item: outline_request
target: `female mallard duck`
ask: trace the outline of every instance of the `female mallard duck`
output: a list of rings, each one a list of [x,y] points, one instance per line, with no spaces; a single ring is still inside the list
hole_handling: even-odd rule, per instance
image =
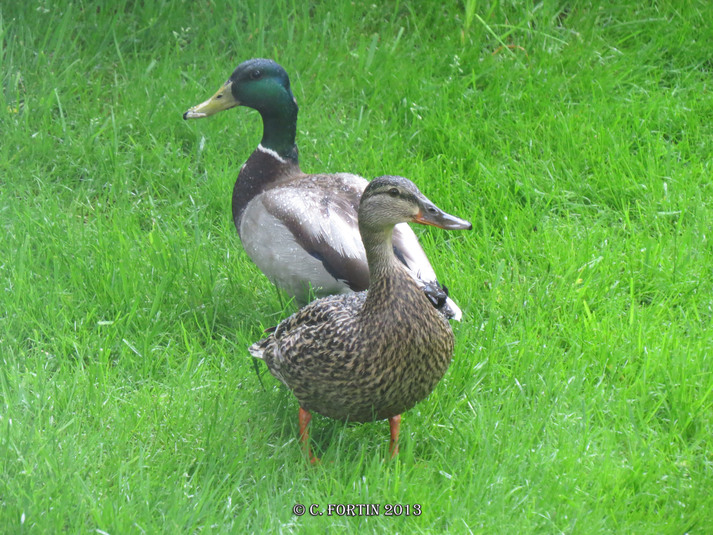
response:
[[[258,267],[277,285],[302,304],[307,303],[310,289],[318,296],[365,290],[370,284],[365,252],[358,234],[357,215],[359,200],[367,182],[364,178],[348,173],[307,175],[301,171],[295,141],[298,106],[290,88],[289,76],[277,62],[265,59],[251,59],[239,65],[224,85],[208,100],[189,109],[184,115],[184,119],[205,117],[236,106],[246,106],[259,111],[263,121],[263,138],[240,171],[233,191],[232,204],[233,218],[245,250]],[[460,319],[461,311],[447,295],[447,290],[437,282],[436,275],[412,230],[406,224],[397,226],[394,236],[395,253],[446,317]]]
[[[249,350],[254,357],[262,358],[273,375],[291,389],[300,404],[299,415],[300,436],[310,460],[315,463],[309,447],[307,427],[313,411],[336,419],[361,422],[389,418],[391,433],[390,452],[396,454],[401,413],[409,409],[429,394],[447,370],[453,353],[454,337],[448,321],[434,308],[418,284],[395,254],[393,244],[394,226],[403,222],[415,222],[447,229],[471,229],[470,223],[442,211],[426,198],[411,181],[402,177],[384,176],[371,181],[362,195],[358,215],[358,225],[366,252],[371,283],[368,292],[329,296],[312,302],[279,324],[268,337],[252,345]]]

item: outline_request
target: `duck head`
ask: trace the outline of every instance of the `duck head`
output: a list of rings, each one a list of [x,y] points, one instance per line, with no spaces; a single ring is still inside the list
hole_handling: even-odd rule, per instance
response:
[[[268,59],[251,59],[240,64],[229,78],[211,98],[191,108],[183,114],[183,119],[203,118],[237,106],[253,108],[259,112],[263,121],[263,135],[260,146],[275,152],[280,158],[297,162],[297,148],[295,142],[298,107],[290,86],[289,78],[285,70],[277,63]]]
[[[371,181],[362,195],[359,211],[359,222],[360,228],[373,230],[386,229],[402,222],[413,222],[437,227],[450,230],[468,230],[472,228],[471,223],[443,211],[423,195],[411,181],[403,177],[395,176],[382,176]]]
[[[251,59],[240,64],[228,79],[211,98],[191,108],[183,114],[184,119],[202,118],[238,106],[246,106],[257,110],[262,114],[270,114],[287,102],[289,107],[297,107],[296,101],[291,91],[289,78],[285,70],[277,63],[268,59]]]

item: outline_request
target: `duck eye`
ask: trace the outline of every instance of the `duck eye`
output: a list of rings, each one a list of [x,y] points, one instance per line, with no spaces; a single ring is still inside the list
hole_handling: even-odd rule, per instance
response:
[[[260,79],[262,76],[262,71],[258,69],[255,70],[250,73],[250,75],[251,79],[256,80]]]
[[[391,188],[388,192],[389,195],[393,197],[398,197],[399,195],[399,190],[396,188]]]

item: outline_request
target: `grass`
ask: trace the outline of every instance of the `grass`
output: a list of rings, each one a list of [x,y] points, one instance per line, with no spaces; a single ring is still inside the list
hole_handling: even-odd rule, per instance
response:
[[[11,533],[182,533],[356,531],[512,533],[710,533],[713,518],[712,207],[713,100],[711,94],[710,3],[512,2],[317,3],[245,1],[234,7],[211,2],[16,2],[0,7],[0,226],[0,524]],[[266,373],[258,382],[245,347],[292,310],[244,255],[230,219],[230,191],[239,167],[260,139],[258,114],[241,108],[205,121],[183,122],[181,112],[210,95],[240,61],[255,56],[271,56],[287,67],[301,109],[298,138],[304,170],[404,174],[445,210],[473,220],[471,234],[417,228],[432,261],[466,315],[456,331],[456,354],[451,369],[430,397],[404,416],[400,459],[388,463],[386,423],[347,426],[317,416],[313,421],[314,446],[326,461],[316,469],[306,465],[297,443],[296,401]],[[327,516],[328,503],[380,504],[379,516]],[[385,504],[421,504],[420,516],[385,517]],[[324,516],[294,516],[293,504],[318,504]]]

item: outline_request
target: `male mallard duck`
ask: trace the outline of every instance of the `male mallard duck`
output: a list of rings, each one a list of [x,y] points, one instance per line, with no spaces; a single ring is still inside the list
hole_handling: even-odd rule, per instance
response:
[[[362,422],[389,418],[391,433],[390,452],[397,454],[400,415],[428,395],[445,373],[451,360],[454,346],[454,335],[447,320],[434,308],[420,287],[394,252],[393,242],[394,226],[403,222],[415,222],[447,229],[471,229],[470,223],[442,211],[426,198],[411,181],[402,177],[385,176],[373,180],[366,188],[362,196],[358,214],[358,225],[366,252],[371,283],[368,291],[343,295],[335,295],[316,300],[279,324],[268,337],[252,345],[249,350],[253,356],[264,360],[273,375],[291,389],[300,404],[299,415],[300,436],[311,462],[315,462],[309,447],[307,426],[313,411],[335,419]]]
[[[246,252],[255,263],[273,282],[302,304],[307,302],[311,286],[317,296],[365,290],[369,284],[369,274],[364,249],[358,234],[357,215],[360,197],[368,182],[364,178],[348,173],[307,175],[301,171],[295,141],[298,107],[290,88],[289,77],[282,67],[272,60],[252,59],[240,64],[224,85],[208,100],[189,109],[184,115],[184,119],[205,117],[236,106],[246,106],[259,111],[263,121],[263,138],[241,169],[233,189],[232,206],[234,222]],[[447,290],[437,282],[436,275],[412,230],[406,224],[398,226],[394,234],[395,253],[447,318],[461,319],[461,311],[447,295]]]

